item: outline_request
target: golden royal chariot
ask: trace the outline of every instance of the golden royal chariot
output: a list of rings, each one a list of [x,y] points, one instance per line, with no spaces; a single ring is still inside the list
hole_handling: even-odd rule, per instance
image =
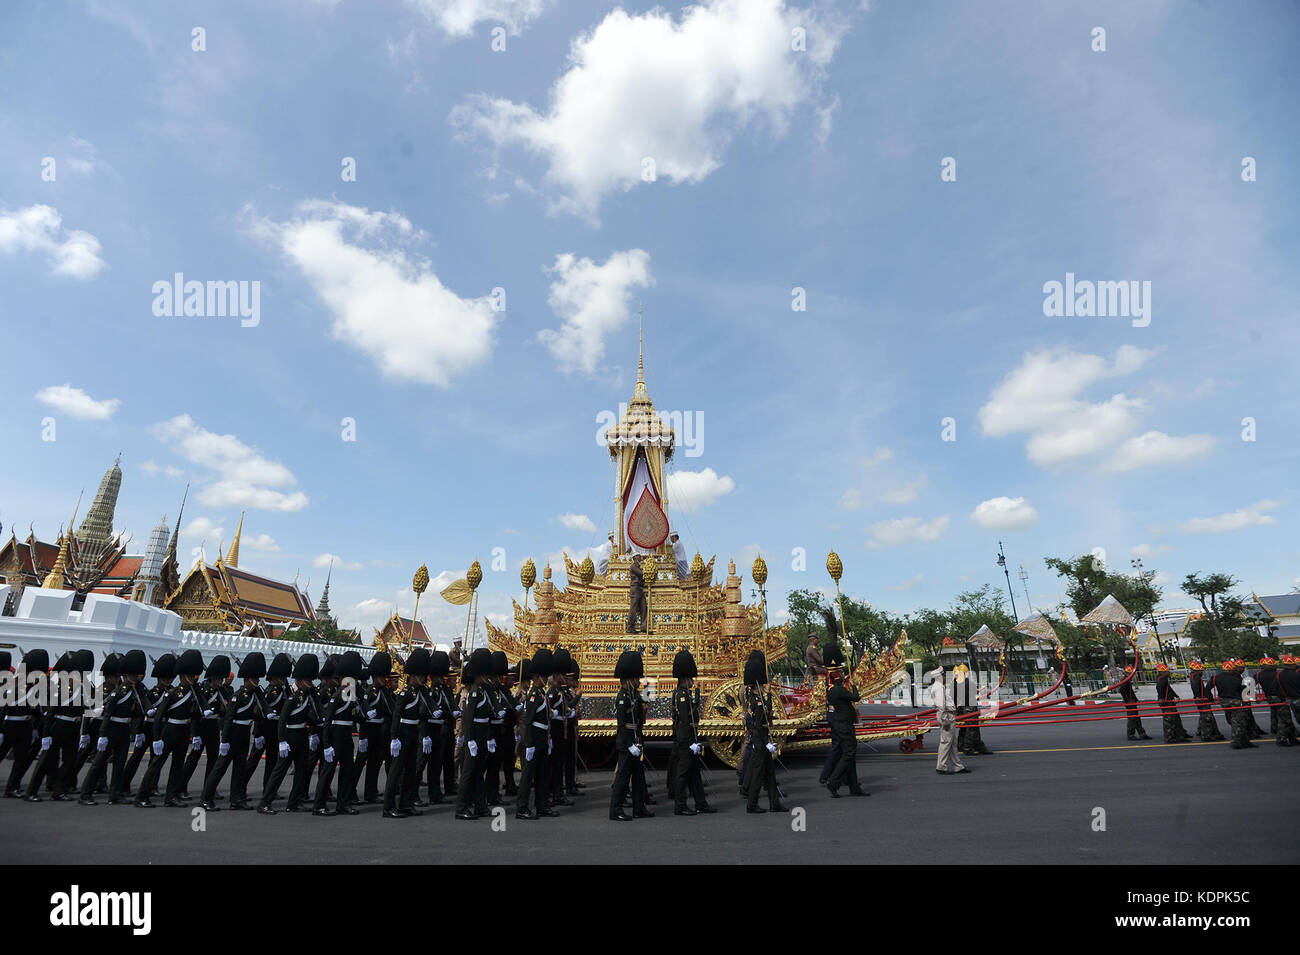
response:
[[[725,580],[715,581],[714,558],[706,563],[698,552],[682,575],[669,540],[668,506],[664,468],[673,453],[676,435],[655,410],[645,387],[643,362],[639,356],[635,393],[617,424],[605,431],[605,442],[616,471],[614,504],[617,520],[614,539],[599,556],[600,570],[590,554],[578,564],[564,554],[566,586],[557,589],[549,562],[539,579],[531,559],[521,568],[525,605],[513,600],[513,626],[498,626],[485,618],[489,647],[505,652],[512,665],[541,647],[566,647],[580,668],[582,700],[579,728],[585,762],[592,766],[604,764],[613,754],[615,728],[611,705],[619,685],[613,674],[616,661],[624,650],[637,650],[643,655],[648,712],[644,732],[648,740],[672,738],[668,705],[673,687],[672,662],[677,651],[688,648],[696,659],[701,706],[699,732],[709,749],[728,766],[738,763],[744,743],[741,672],[747,655],[755,648],[764,651],[770,667],[785,659],[788,625],[766,626],[766,566],[760,555],[750,570],[762,598],[757,606],[741,603],[741,581],[732,559]],[[775,714],[772,737],[782,752],[822,748],[828,746],[824,678],[802,688],[771,684]],[[864,700],[879,696],[904,676],[905,631],[887,651],[858,663],[852,675]],[[627,633],[633,585],[632,563],[640,554],[646,595],[645,627]],[[917,736],[917,727],[859,722],[859,740]],[[476,560],[467,576],[442,593],[454,603],[469,603],[483,575]],[[842,565],[833,551],[826,565],[838,588]],[[395,652],[400,662],[403,648],[377,640],[376,647]],[[418,594],[428,583],[424,569],[415,582]],[[529,607],[528,590],[534,593],[534,606]]]

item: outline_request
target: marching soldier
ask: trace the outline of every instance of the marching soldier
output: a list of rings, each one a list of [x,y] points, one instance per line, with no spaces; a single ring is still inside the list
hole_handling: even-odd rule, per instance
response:
[[[146,667],[145,654],[139,650],[131,650],[117,661],[119,684],[105,700],[96,736],[96,756],[83,786],[79,802],[83,805],[97,805],[94,795],[100,783],[107,778],[108,759],[112,758],[112,785],[109,804],[124,802],[126,798],[125,770],[132,740],[137,749],[143,748],[144,738],[142,727],[145,717],[146,704],[139,685],[144,677]]]
[[[850,676],[846,679],[842,665],[828,665],[827,672],[829,687],[827,691],[827,704],[832,735],[839,748],[839,758],[828,779],[827,786],[833,798],[840,798],[839,787],[847,783],[850,796],[863,796],[870,795],[861,789],[858,778],[856,762],[857,739],[856,735],[857,705],[860,695]]]
[[[484,778],[487,756],[496,750],[496,744],[491,735],[490,722],[495,711],[487,689],[492,667],[491,651],[483,647],[475,649],[462,670],[462,682],[470,689],[462,710],[462,726],[461,739],[464,750],[455,815],[457,819],[472,820],[488,813]]]
[[[1259,699],[1259,685],[1248,669],[1245,661],[1238,656],[1235,660],[1237,670],[1241,676],[1243,686],[1242,699],[1245,706],[1245,713],[1248,735],[1249,739],[1254,740],[1261,737],[1263,733],[1256,720],[1252,704]]]
[[[576,659],[571,657],[569,672],[564,676],[570,705],[567,721],[566,731],[569,744],[566,749],[565,772],[565,791],[567,795],[580,795],[585,785],[577,780],[577,772],[579,741],[579,722],[582,693],[580,687],[580,669]]]
[[[93,663],[93,653],[88,662],[85,658],[90,651],[78,650],[63,654],[56,662],[52,673],[56,675],[50,682],[50,704],[45,710],[38,728],[40,751],[25,797],[28,802],[39,802],[41,798],[38,794],[43,781],[48,779],[55,801],[71,800],[70,790],[75,786],[75,763],[80,741],[80,724],[85,707],[82,692],[82,676]]]
[[[244,682],[227,703],[219,721],[217,755],[205,778],[200,805],[207,811],[218,811],[216,804],[216,790],[230,765],[234,763],[230,794],[230,806],[232,810],[252,809],[247,800],[248,760],[254,724],[260,714],[261,699],[260,680],[266,673],[265,656],[258,651],[247,655],[240,665],[238,675]]]
[[[201,755],[206,756],[210,765],[214,763],[220,742],[220,727],[226,704],[235,692],[230,685],[233,678],[233,673],[228,656],[216,655],[207,667],[205,678],[196,690],[202,710],[197,736],[200,740],[200,745],[191,749],[186,758],[182,783],[184,798],[189,798],[188,787]]]
[[[448,758],[454,759],[456,718],[459,713],[446,682],[451,670],[449,653],[442,651],[433,651],[430,655],[430,674],[424,691],[427,710],[425,736],[428,740],[428,750],[420,755],[419,765],[427,767],[422,771],[427,784],[427,804],[442,804],[445,800],[444,790],[445,770]],[[417,767],[416,777],[417,783],[422,773]]]
[[[1212,692],[1213,677],[1207,681],[1204,676],[1204,666],[1201,661],[1193,659],[1189,664],[1189,683],[1192,694],[1196,701],[1198,716],[1197,738],[1204,741],[1220,741],[1224,738],[1219,730],[1213,712]]]
[[[434,706],[443,709],[443,715],[438,718],[445,721],[441,729],[441,763],[442,779],[441,794],[443,798],[455,795],[457,791],[458,748],[456,744],[458,720],[461,715],[460,697],[453,688],[461,670],[461,664],[453,660],[450,654],[441,654],[447,661],[440,674],[437,667],[440,652],[434,652],[433,657],[435,665],[431,682],[431,694],[437,696],[446,703],[446,707]],[[437,761],[432,772],[437,773]],[[434,746],[439,745],[435,739]]]
[[[1277,746],[1292,746],[1295,741],[1295,727],[1280,679],[1283,671],[1278,668],[1276,659],[1267,654],[1260,660],[1260,668],[1257,672],[1257,680],[1266,697],[1270,714],[1270,730],[1274,735]]]
[[[526,670],[529,683],[523,702],[520,745],[522,749],[522,773],[518,790],[516,818],[532,820],[542,816],[554,817],[558,815],[549,805],[550,786],[547,765],[549,746],[550,721],[545,683],[553,666],[553,655],[548,648],[538,648]],[[525,669],[521,660],[521,691]],[[530,809],[530,800],[536,809]]]
[[[146,753],[152,754],[153,732],[153,719],[158,703],[175,678],[175,671],[177,660],[174,654],[165,653],[155,661],[150,675],[155,681],[154,686],[143,691],[143,697],[146,708],[143,730],[145,737],[145,746],[136,746],[130,756],[125,769],[125,787],[128,795],[132,794],[132,782],[140,764]]]
[[[622,653],[616,664],[615,675],[620,681],[620,689],[615,704],[617,767],[612,789],[609,816],[612,821],[627,821],[631,818],[653,817],[654,813],[647,809],[645,799],[646,791],[639,708],[640,698],[637,687],[645,669],[640,652],[628,650]],[[623,811],[623,803],[631,786],[633,817],[628,817]]]
[[[277,812],[271,805],[277,797],[284,778],[291,766],[295,771],[285,811],[298,812],[307,794],[315,752],[314,739],[318,746],[319,738],[316,734],[320,724],[318,702],[313,682],[320,674],[319,658],[314,653],[305,653],[296,661],[292,674],[295,685],[280,709],[275,732],[277,759],[272,773],[264,789],[258,808],[260,814],[271,815]]]
[[[361,716],[357,701],[357,682],[363,676],[364,662],[356,650],[347,650],[335,664],[335,682],[324,704],[322,717],[323,755],[313,811],[313,816],[356,815],[360,813],[350,804],[354,785],[353,732]],[[329,790],[337,766],[339,773],[336,808],[331,811],[327,806]]]
[[[1176,702],[1180,698],[1172,688],[1169,669],[1167,663],[1161,662],[1156,666],[1157,674],[1156,691],[1162,712],[1163,736],[1165,743],[1178,743],[1187,742],[1189,738],[1181,721]]]
[[[1278,734],[1277,739],[1279,745],[1295,745],[1297,737],[1296,726],[1297,707],[1300,707],[1300,660],[1290,654],[1282,654],[1282,666],[1277,672],[1279,691],[1282,702],[1279,712]]]
[[[1230,658],[1223,661],[1215,680],[1215,685],[1220,705],[1225,711],[1229,722],[1233,749],[1252,748],[1256,746],[1249,738],[1246,716],[1248,710],[1242,700],[1243,684],[1236,660]]]
[[[698,690],[693,692],[695,678],[698,673],[696,662],[688,649],[681,649],[673,660],[673,676],[678,682],[672,698],[673,752],[670,761],[670,774],[669,789],[675,800],[674,814],[688,816],[718,811],[709,805],[703,787],[701,765],[703,748],[698,734],[699,712]],[[687,793],[692,797],[695,809],[688,808]]]
[[[289,695],[287,684],[293,669],[293,660],[287,653],[278,653],[267,668],[266,675],[268,686],[261,694],[255,726],[252,751],[246,763],[245,774],[246,785],[251,784],[260,761],[265,760],[265,768],[263,772],[262,792],[270,780],[279,757],[279,749],[276,736],[280,712]],[[268,740],[273,745],[267,746]]]
[[[819,676],[828,676],[832,669],[842,672],[845,661],[843,652],[836,639],[832,638],[828,642],[824,655],[819,651],[817,655],[818,665],[816,670],[810,670],[810,678],[814,686]],[[827,785],[834,769],[841,759],[841,740],[834,732],[832,726],[831,741],[827,756],[819,775],[819,785]],[[810,649],[816,637],[815,630],[810,634]],[[828,726],[831,721],[831,713],[828,705],[827,716]],[[828,678],[828,694],[830,683]]]
[[[503,681],[509,672],[508,658],[504,652],[496,651],[491,653],[491,672],[484,686],[491,712],[489,723],[489,737],[493,745],[485,761],[485,777],[486,801],[489,806],[501,805],[502,773],[507,756],[513,754],[513,745],[505,746],[506,716],[510,711],[509,698]]]
[[[1117,688],[1124,703],[1127,716],[1127,739],[1131,741],[1137,739],[1145,740],[1150,739],[1141,722],[1139,715],[1137,694],[1133,686],[1133,665],[1127,665],[1124,672],[1130,676]]]
[[[565,682],[565,674],[571,667],[571,656],[568,650],[561,647],[553,651],[553,667],[548,694],[551,721],[550,734],[551,750],[548,761],[548,770],[550,777],[551,805],[567,805],[571,803],[565,796],[564,776],[569,742],[567,735],[568,727],[567,715],[570,707],[570,698]]]
[[[431,670],[430,652],[424,647],[415,647],[409,654],[403,667],[406,679],[405,686],[394,695],[389,733],[390,768],[386,778],[383,817],[398,819],[422,814],[415,804],[418,785],[417,760],[427,729],[426,725],[428,700],[425,690],[425,682]]]
[[[760,794],[766,787],[770,812],[784,812],[776,780],[774,761],[778,746],[771,740],[771,724],[772,720],[771,701],[767,689],[768,678],[765,654],[760,650],[751,651],[745,663],[744,672],[746,717],[751,737],[751,750],[747,791],[747,813],[763,813],[757,802]]]
[[[33,649],[24,655],[19,675],[20,680],[16,687],[18,697],[14,704],[5,707],[3,724],[0,728],[4,734],[3,746],[13,751],[13,763],[4,793],[5,798],[21,798],[21,782],[27,770],[36,759],[39,751],[36,741],[38,724],[41,714],[38,704],[44,687],[48,687],[49,656],[45,649]]]
[[[102,705],[95,709],[88,708],[83,711],[81,727],[81,741],[76,762],[76,773],[80,773],[85,763],[97,753],[98,739],[96,732],[102,719]],[[99,668],[102,678],[98,695],[101,700],[106,700],[114,694],[120,684],[119,673],[121,653],[108,653]],[[107,793],[106,778],[97,782],[98,792]],[[93,665],[93,653],[89,658]]]
[[[152,756],[136,798],[136,805],[141,808],[154,808],[149,798],[156,790],[164,761],[171,760],[165,794],[164,807],[182,807],[181,797],[185,764],[185,755],[188,750],[196,750],[202,745],[197,731],[203,710],[198,698],[198,678],[203,671],[202,657],[198,650],[192,649],[183,652],[176,665],[176,672],[180,680],[179,686],[168,688],[154,708]]]
[[[360,707],[364,715],[357,747],[359,755],[354,768],[354,781],[351,796],[352,802],[356,801],[358,781],[364,778],[362,801],[372,803],[380,801],[379,780],[380,769],[390,764],[389,745],[390,741],[389,730],[393,710],[394,694],[389,684],[392,673],[392,656],[384,650],[374,654],[363,672],[363,678],[370,679],[370,684],[364,687]]]

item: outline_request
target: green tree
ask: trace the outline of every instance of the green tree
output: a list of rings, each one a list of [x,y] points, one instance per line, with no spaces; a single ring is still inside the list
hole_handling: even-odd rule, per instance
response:
[[[1108,595],[1113,595],[1136,620],[1152,620],[1155,608],[1163,597],[1162,589],[1155,583],[1156,571],[1147,569],[1136,563],[1132,574],[1113,573],[1107,570],[1104,563],[1091,553],[1067,559],[1048,557],[1044,558],[1046,565],[1067,581],[1067,598],[1076,615],[1080,618],[1090,612]],[[1098,632],[1109,661],[1113,666],[1116,653],[1122,654],[1127,644],[1127,639],[1110,628],[1098,628]]]
[[[1188,634],[1193,647],[1198,654],[1209,660],[1218,661],[1228,657],[1240,657],[1247,660],[1256,660],[1267,653],[1277,653],[1280,645],[1275,635],[1261,636],[1255,628],[1262,623],[1272,623],[1272,617],[1262,617],[1262,608],[1253,616],[1247,612],[1244,599],[1231,593],[1240,581],[1226,573],[1190,574],[1185,577],[1182,587],[1183,592],[1197,599],[1202,609],[1202,617],[1188,626]]]
[[[792,673],[801,670],[810,632],[815,629],[819,634],[824,648],[827,644],[829,625],[827,614],[835,623],[833,637],[843,639],[835,599],[825,597],[817,591],[798,589],[789,592],[786,599],[791,624],[788,631],[786,665],[777,669]],[[849,645],[845,649],[852,666],[865,654],[872,657],[891,646],[903,622],[887,613],[876,609],[866,602],[844,595],[842,599]]]

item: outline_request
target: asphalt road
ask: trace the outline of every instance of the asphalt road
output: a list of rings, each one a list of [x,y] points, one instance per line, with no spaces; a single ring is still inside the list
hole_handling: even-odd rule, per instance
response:
[[[1300,747],[1282,749],[1266,738],[1256,749],[1235,751],[1221,744],[1125,743],[1122,721],[985,729],[984,737],[997,754],[967,759],[971,774],[947,777],[935,773],[936,734],[927,735],[924,753],[903,756],[892,740],[859,749],[859,775],[871,798],[834,800],[816,783],[821,757],[790,755],[777,774],[789,807],[803,814],[746,814],[731,770],[715,764],[707,770],[716,816],[674,817],[663,790],[667,751],[652,748],[652,789],[659,797],[656,818],[620,824],[607,821],[609,772],[585,773],[586,793],[558,819],[516,821],[510,806],[503,831],[494,831],[488,820],[456,821],[449,806],[434,807],[419,818],[386,821],[377,806],[363,806],[361,816],[318,819],[306,814],[209,813],[205,831],[194,831],[189,810],[100,805],[0,800],[0,863],[208,863],[345,862],[353,864],[520,861],[757,863],[761,862],[927,863],[1294,864],[1300,861],[1300,821],[1296,798],[1300,775]],[[1223,856],[1223,833],[1232,833],[1233,858]],[[1093,828],[1104,810],[1104,832]],[[1148,732],[1158,733],[1157,721],[1147,720]]]

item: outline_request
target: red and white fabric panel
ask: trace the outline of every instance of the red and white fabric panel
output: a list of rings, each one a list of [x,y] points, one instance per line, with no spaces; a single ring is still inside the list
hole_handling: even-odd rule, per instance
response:
[[[630,552],[644,554],[652,552],[661,545],[668,535],[669,525],[660,503],[661,497],[651,477],[647,463],[643,455],[639,455],[632,476],[624,493],[623,503],[624,535]]]

